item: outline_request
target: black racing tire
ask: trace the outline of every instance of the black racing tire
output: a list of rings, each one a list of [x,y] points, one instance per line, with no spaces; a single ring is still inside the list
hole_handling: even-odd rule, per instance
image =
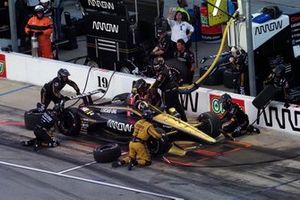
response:
[[[223,74],[223,83],[226,88],[228,88],[232,89],[236,86],[234,86],[234,82],[233,81],[239,78],[239,72],[232,71],[231,69],[226,69]]]
[[[152,137],[149,138],[147,142],[147,144],[150,154],[154,157],[160,156],[166,153],[171,148],[171,144],[169,140],[168,136],[164,135],[165,131],[163,129],[157,128],[157,131],[162,134],[162,138],[160,139],[156,139]]]
[[[101,146],[99,146],[94,149],[93,154],[95,161],[100,163],[104,163],[116,161],[121,155],[121,149],[119,145],[115,143],[110,143],[112,144],[108,144]]]
[[[120,102],[124,101],[127,101],[128,97],[129,97],[130,93],[122,93],[118,95],[117,95],[114,97],[113,97],[112,101],[122,101]]]
[[[78,112],[77,108],[68,108],[63,111],[62,115],[59,119],[57,125],[59,132],[67,136],[75,136],[79,135],[81,127],[80,120],[80,118],[77,113]]]
[[[42,114],[43,116],[43,112],[39,112],[37,109],[32,109],[30,110],[25,112],[24,115],[24,120],[25,128],[29,130],[33,130],[40,121],[41,119]]]
[[[211,112],[207,112],[200,114],[198,118],[198,121],[203,123],[197,128],[202,131],[208,135],[214,138],[217,138],[220,134],[221,125],[222,125],[220,118],[215,113]]]

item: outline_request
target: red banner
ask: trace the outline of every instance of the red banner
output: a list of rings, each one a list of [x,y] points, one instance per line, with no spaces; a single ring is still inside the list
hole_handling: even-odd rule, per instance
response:
[[[5,55],[1,54],[0,55],[0,78],[6,78],[6,68]]]
[[[219,101],[220,95],[215,95],[211,94],[209,95],[210,103],[210,111],[211,111],[221,116],[223,115],[225,111],[224,110],[221,105],[220,106],[218,99]],[[244,100],[232,98],[232,101],[237,104],[241,107],[244,112],[245,110],[245,104]]]

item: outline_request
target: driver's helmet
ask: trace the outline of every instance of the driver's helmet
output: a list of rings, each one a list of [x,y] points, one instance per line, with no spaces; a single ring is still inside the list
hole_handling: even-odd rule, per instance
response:
[[[59,69],[57,73],[57,77],[61,80],[67,80],[70,75],[69,71],[66,69],[62,68],[60,69]]]
[[[140,94],[146,92],[147,88],[147,84],[145,80],[143,79],[138,79],[133,86],[132,90],[134,94],[135,93],[136,93]]]
[[[153,62],[153,67],[155,71],[161,71],[163,69],[165,62],[163,57],[156,57]]]
[[[283,78],[285,74],[285,66],[283,65],[278,65],[278,66],[274,68],[274,73],[277,78]]]
[[[41,5],[37,5],[36,7],[35,5],[34,12],[35,14],[39,19],[43,17],[44,15],[44,10],[45,10],[43,6]],[[38,14],[42,14],[43,15],[38,15]]]
[[[144,109],[142,114],[142,118],[147,120],[151,120],[153,117],[153,112],[149,109]]]
[[[232,99],[230,95],[226,93],[222,95],[219,99],[219,104],[222,104],[223,109],[227,110],[228,109],[231,107],[232,103]]]

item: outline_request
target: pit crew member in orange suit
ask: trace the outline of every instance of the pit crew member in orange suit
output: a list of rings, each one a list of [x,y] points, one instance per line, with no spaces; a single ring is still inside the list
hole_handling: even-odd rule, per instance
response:
[[[62,102],[60,101],[63,100],[68,100],[68,97],[63,96],[60,92],[65,86],[67,84],[74,88],[74,91],[75,89],[77,95],[80,94],[80,90],[76,83],[68,78],[70,75],[69,71],[66,69],[62,68],[58,70],[57,77],[56,77],[52,80],[44,85],[42,89],[41,90],[41,102],[44,107],[44,109],[46,109],[52,100],[55,104]]]
[[[112,167],[116,167],[128,164],[128,170],[131,170],[133,166],[138,165],[142,166],[146,166],[151,165],[151,159],[149,151],[146,143],[150,136],[154,137],[156,139],[161,139],[162,135],[156,131],[154,127],[151,123],[153,116],[153,115],[152,111],[146,108],[145,110],[144,108],[142,115],[142,119],[141,119],[135,123],[133,137],[129,144],[129,152],[128,156],[120,160],[116,161],[112,163]]]
[[[41,57],[53,59],[53,55],[51,43],[51,35],[53,32],[53,20],[46,16],[44,16],[44,7],[41,5],[37,5],[36,7],[35,5],[34,13],[35,15],[30,18],[25,28],[25,32],[30,35],[36,34],[35,35],[37,38],[39,47],[38,49],[38,53],[39,57]]]

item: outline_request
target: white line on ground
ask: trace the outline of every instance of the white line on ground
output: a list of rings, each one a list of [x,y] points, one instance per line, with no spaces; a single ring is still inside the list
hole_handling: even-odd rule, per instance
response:
[[[86,163],[86,164],[75,167],[68,169],[58,172],[56,173],[60,174],[63,174],[71,171],[85,167],[96,163],[96,161],[92,161],[94,162]]]
[[[66,178],[72,179],[89,183],[106,186],[129,191],[134,192],[146,194],[154,196],[166,198],[176,200],[185,200],[182,198],[176,197],[162,194],[146,191],[128,187],[123,186],[109,183],[88,179],[78,177],[64,174],[59,173],[41,169],[29,167],[12,163],[1,161],[0,160],[0,165],[10,166],[13,167],[21,169],[43,173],[61,177]]]

